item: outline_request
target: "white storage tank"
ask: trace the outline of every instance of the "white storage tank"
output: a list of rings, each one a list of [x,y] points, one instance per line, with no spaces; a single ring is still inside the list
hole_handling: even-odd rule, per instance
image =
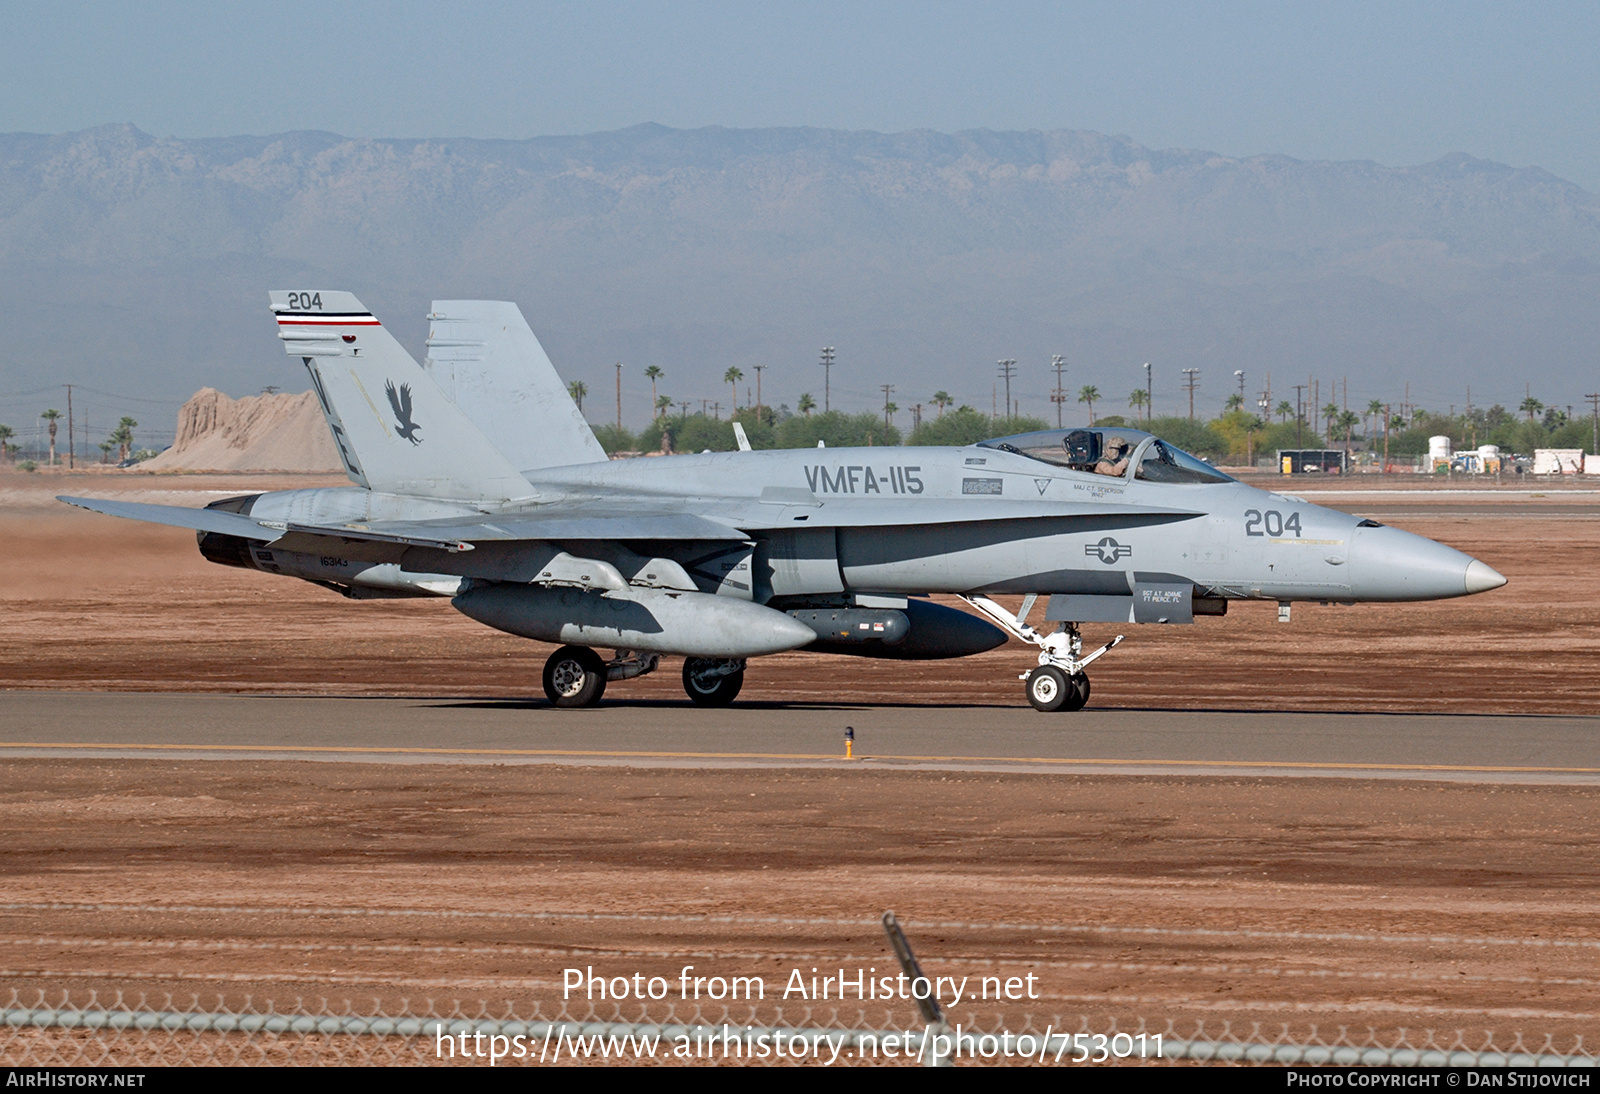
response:
[[[1429,437],[1429,455],[1430,461],[1437,460],[1449,460],[1453,454],[1452,442],[1449,436],[1442,435]]]

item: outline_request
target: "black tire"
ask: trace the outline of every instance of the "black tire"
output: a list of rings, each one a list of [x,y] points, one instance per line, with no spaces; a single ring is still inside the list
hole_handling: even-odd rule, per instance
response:
[[[549,701],[556,707],[585,707],[597,704],[603,696],[607,681],[607,670],[599,655],[589,648],[569,645],[559,649],[547,660],[543,672],[543,687]]]
[[[707,675],[707,669],[725,663],[724,659],[690,657],[685,659],[683,670],[683,685],[686,693],[695,705],[708,707],[729,705],[734,701],[742,687],[744,672],[742,665],[737,671],[719,675]]]
[[[1061,710],[1077,697],[1078,691],[1060,669],[1048,664],[1034,669],[1027,676],[1025,690],[1028,701],[1037,710],[1044,712],[1053,712]]]
[[[1074,712],[1084,709],[1087,704],[1090,694],[1090,682],[1086,674],[1079,672],[1069,679],[1072,693],[1062,707],[1063,711]]]

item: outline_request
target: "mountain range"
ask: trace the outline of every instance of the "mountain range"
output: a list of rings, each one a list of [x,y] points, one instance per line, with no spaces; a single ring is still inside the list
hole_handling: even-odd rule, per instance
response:
[[[301,390],[306,380],[280,351],[265,307],[268,288],[347,288],[373,308],[420,358],[431,298],[486,297],[517,300],[564,376],[585,380],[604,420],[614,414],[612,362],[624,362],[627,419],[648,417],[647,364],[665,370],[661,391],[690,402],[731,397],[723,370],[763,364],[767,404],[823,392],[819,347],[833,345],[832,405],[855,411],[882,405],[884,383],[903,407],[943,388],[988,411],[1000,357],[1019,361],[1013,391],[1024,411],[1050,417],[1051,354],[1066,355],[1068,388],[1092,383],[1119,399],[1153,362],[1157,413],[1179,411],[1181,368],[1200,367],[1199,404],[1214,411],[1243,369],[1252,396],[1271,372],[1275,400],[1297,383],[1348,378],[1351,400],[1398,399],[1407,381],[1418,403],[1517,401],[1528,383],[1546,402],[1573,402],[1587,387],[1600,328],[1600,197],[1537,168],[1514,168],[1460,154],[1411,167],[1145,148],[1130,139],[1080,131],[882,133],[812,129],[671,129],[649,124],[609,133],[524,140],[356,139],[316,131],[215,139],[157,138],[124,124],[61,135],[0,134],[0,286],[8,305],[5,392],[61,381],[179,400],[203,383],[246,395],[269,383]]]

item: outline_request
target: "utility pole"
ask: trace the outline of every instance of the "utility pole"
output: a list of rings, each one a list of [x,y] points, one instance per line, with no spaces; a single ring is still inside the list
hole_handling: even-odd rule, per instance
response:
[[[1195,367],[1181,369],[1186,378],[1186,385],[1189,396],[1189,418],[1192,422],[1194,416],[1194,393],[1200,368]]]
[[[1306,386],[1297,384],[1293,386],[1296,393],[1296,415],[1297,425],[1296,444],[1297,448],[1303,447],[1303,426],[1304,422],[1303,409],[1303,392]]]
[[[762,378],[761,374],[766,365],[762,364],[758,364],[753,366],[756,373],[756,414],[758,423],[761,419],[761,412],[763,404],[762,399]]]
[[[622,428],[621,389],[621,372],[623,367],[622,363],[618,362],[615,364],[616,374],[616,422],[617,428],[620,432]]]
[[[1592,393],[1583,396],[1591,402],[1593,414],[1593,439],[1592,452],[1600,454],[1600,393]]]
[[[1389,404],[1384,404],[1384,455],[1383,474],[1389,473],[1389,440],[1391,413]]]
[[[66,384],[69,426],[68,430],[69,470],[75,469],[74,447],[73,407],[72,384]]]
[[[681,412],[681,420],[686,422],[687,413],[690,403],[686,401],[682,401],[677,404],[680,408]]]
[[[1056,373],[1056,385],[1050,400],[1057,405],[1058,429],[1063,428],[1062,416],[1063,412],[1063,405],[1066,400],[1066,396],[1063,386],[1063,375],[1066,368],[1066,360],[1064,355],[1057,354],[1052,357],[1052,367]]]
[[[822,347],[821,353],[822,357],[822,364],[825,370],[825,391],[824,412],[828,413],[831,408],[830,398],[831,382],[831,368],[835,359],[834,347]]]
[[[890,426],[890,401],[889,397],[892,393],[894,389],[893,385],[883,383],[880,387],[884,394],[884,402],[885,422],[886,426]]]
[[[1245,396],[1245,373],[1243,369],[1234,371],[1234,376],[1238,379],[1239,393],[1242,402]]]
[[[917,403],[911,408],[914,422],[913,426],[913,430],[919,429],[921,424],[921,418],[923,407],[923,403]]]
[[[1153,386],[1151,376],[1151,364],[1147,361],[1143,366],[1146,373],[1146,392],[1147,396],[1146,405],[1146,422],[1153,420]]]
[[[1005,404],[1008,409],[1008,415],[1013,415],[1012,403],[1010,392],[1010,382],[1015,371],[1016,361],[1012,359],[998,360],[998,371],[1004,380],[1006,397]]]

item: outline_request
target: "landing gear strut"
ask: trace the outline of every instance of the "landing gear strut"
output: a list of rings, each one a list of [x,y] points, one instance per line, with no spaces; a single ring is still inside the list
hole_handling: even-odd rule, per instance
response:
[[[1063,622],[1054,633],[1042,634],[1025,622],[1038,597],[1034,593],[1024,597],[1019,613],[1014,615],[988,597],[978,596],[961,598],[1016,637],[1039,647],[1038,667],[1021,676],[1029,703],[1039,711],[1077,711],[1083,709],[1090,695],[1089,679],[1084,671],[1088,665],[1120,643],[1125,636],[1119,635],[1085,657],[1082,652],[1082,637],[1075,623]]]
[[[683,669],[683,682],[686,693],[696,706],[725,706],[731,704],[741,690],[746,662],[742,659],[728,659],[687,657]]]

